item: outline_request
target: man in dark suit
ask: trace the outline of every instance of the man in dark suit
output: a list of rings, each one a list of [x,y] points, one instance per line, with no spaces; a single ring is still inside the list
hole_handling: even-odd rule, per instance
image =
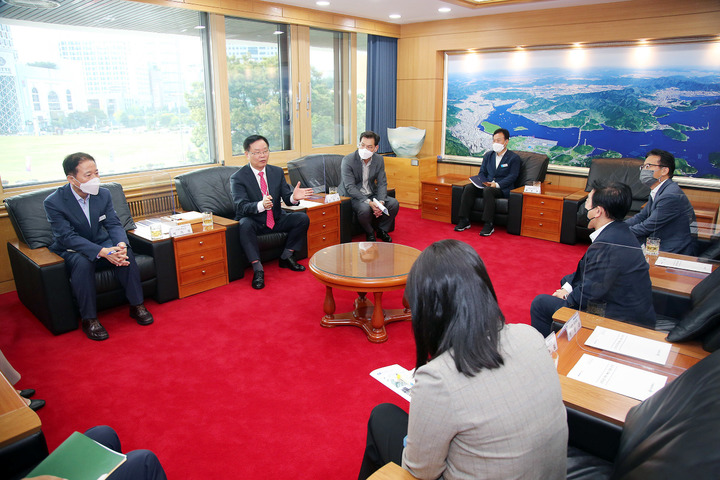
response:
[[[393,242],[388,233],[399,210],[399,204],[396,199],[387,195],[387,179],[385,171],[383,157],[377,153],[380,139],[379,135],[371,131],[361,133],[358,149],[354,152],[344,157],[341,164],[341,184],[338,191],[341,195],[351,197],[352,207],[356,214],[358,221],[366,233],[366,241],[374,241],[378,238],[385,242]],[[377,229],[373,225],[373,219],[377,219]],[[383,209],[387,209],[387,213],[383,213]],[[375,200],[382,206],[376,205]]]
[[[484,155],[479,175],[484,180],[482,189],[471,183],[465,186],[463,190],[459,212],[459,220],[454,230],[458,232],[470,228],[470,213],[477,197],[482,194],[483,200],[483,208],[482,219],[484,226],[480,233],[481,236],[489,236],[494,232],[493,221],[495,210],[495,199],[500,198],[507,198],[519,175],[522,163],[520,157],[515,153],[507,149],[510,136],[508,129],[501,128],[494,131],[492,149]]]
[[[561,280],[562,287],[550,295],[543,294],[536,296],[531,305],[531,324],[546,337],[550,333],[553,313],[563,307],[585,310],[591,302],[605,305],[604,316],[612,319],[631,322],[654,328],[655,320],[652,297],[652,288],[648,266],[637,240],[623,221],[632,204],[632,193],[630,187],[624,183],[614,182],[606,187],[596,187],[589,194],[586,203],[590,228],[595,230],[591,235],[592,244],[580,261],[574,274],[568,275]]]
[[[49,248],[64,259],[71,278],[71,285],[80,310],[83,331],[91,340],[106,340],[109,334],[97,319],[95,275],[96,268],[112,268],[114,274],[125,290],[130,306],[130,316],[141,325],[153,324],[153,318],[144,305],[139,270],[128,244],[126,233],[116,214],[109,191],[101,186],[95,159],[86,153],[79,152],[65,157],[62,164],[69,183],[59,188],[45,199],[44,206],[54,237],[54,242]]]
[[[640,243],[644,243],[647,237],[660,238],[660,250],[668,252],[689,255],[695,255],[695,242],[692,236],[690,226],[695,220],[694,210],[688,199],[682,190],[672,179],[675,167],[675,158],[671,153],[656,148],[648,153],[641,169],[640,180],[651,189],[649,200],[641,211],[626,221],[631,232],[635,234]]]
[[[280,204],[281,199],[288,205],[295,205],[312,193],[312,189],[300,189],[300,181],[293,190],[286,181],[282,168],[268,164],[269,154],[269,144],[265,136],[253,135],[244,140],[244,150],[249,163],[232,175],[230,179],[231,192],[236,211],[235,220],[239,221],[240,242],[245,253],[253,268],[252,288],[262,289],[264,285],[264,271],[260,258],[257,235],[275,232],[288,233],[285,247],[279,262],[280,267],[296,271],[304,271],[305,267],[296,262],[293,256],[294,251],[302,248],[309,225],[309,218],[305,213],[299,212],[288,213],[283,211]]]

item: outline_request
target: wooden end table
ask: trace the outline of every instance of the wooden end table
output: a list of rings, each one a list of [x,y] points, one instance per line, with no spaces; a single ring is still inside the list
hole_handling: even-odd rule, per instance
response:
[[[566,187],[543,183],[541,187],[541,193],[534,193],[524,192],[524,187],[517,188],[512,192],[521,192],[523,196],[521,236],[530,237],[558,242],[560,241],[563,207],[565,198],[578,191],[576,187]]]
[[[362,328],[371,342],[380,343],[387,340],[385,325],[392,322],[411,319],[411,314],[406,300],[403,296],[403,309],[385,310],[382,306],[382,292],[404,288],[409,270],[421,252],[414,248],[398,244],[374,242],[356,242],[329,246],[319,251],[310,259],[309,268],[313,275],[326,286],[324,305],[324,314],[320,324],[325,327],[332,327],[340,325],[350,325]],[[359,294],[354,303],[355,308],[352,312],[336,315],[333,288],[354,291]],[[365,296],[372,291],[374,299],[374,306]]]

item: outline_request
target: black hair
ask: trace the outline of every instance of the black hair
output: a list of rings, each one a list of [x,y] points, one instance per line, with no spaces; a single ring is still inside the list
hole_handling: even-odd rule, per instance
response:
[[[475,250],[467,244],[454,239],[447,239],[433,243],[422,252],[415,262],[408,275],[405,294],[412,311],[412,324],[416,346],[416,368],[420,367],[446,351],[450,352],[458,371],[469,377],[473,376],[484,368],[490,369],[497,368],[504,363],[498,347],[499,334],[506,322],[498,305],[496,295],[483,261]]]
[[[649,156],[658,156],[660,160],[659,159],[659,164],[661,167],[665,167],[669,169],[669,178],[673,177],[675,166],[675,158],[673,154],[664,150],[658,149],[654,149],[647,153],[645,159]]]
[[[630,186],[621,182],[612,182],[607,185],[597,183],[593,185],[592,208],[600,206],[604,208],[609,218],[618,221],[622,221],[630,210],[632,203],[632,192]]]
[[[376,133],[372,131],[366,131],[362,133],[361,134],[359,139],[361,142],[363,138],[371,138],[375,141],[375,146],[378,146],[380,142],[380,136]]]
[[[508,130],[503,128],[499,128],[494,131],[493,136],[499,133],[502,133],[505,139],[506,140],[508,140],[510,138],[510,134]]]
[[[243,147],[245,152],[248,152],[251,145],[257,141],[262,140],[265,142],[269,149],[269,144],[268,140],[264,136],[258,135],[251,135],[246,138],[243,143]]]
[[[63,161],[63,169],[66,176],[71,175],[75,176],[77,173],[77,168],[79,164],[83,161],[89,160],[95,162],[95,159],[90,155],[86,153],[80,152],[67,155]]]

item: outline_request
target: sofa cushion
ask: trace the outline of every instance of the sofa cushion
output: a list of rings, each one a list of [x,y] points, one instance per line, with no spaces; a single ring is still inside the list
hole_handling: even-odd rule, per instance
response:
[[[644,164],[644,159],[628,158],[596,158],[591,160],[591,165],[588,174],[585,191],[590,193],[595,183],[608,184],[612,182],[621,182],[630,186],[633,197],[633,204],[631,208],[631,212],[635,212],[639,211],[641,206],[647,201],[651,190],[639,180],[640,168]]]
[[[288,175],[293,186],[299,181],[304,188],[313,188],[313,191],[327,193],[327,187],[332,186],[340,186],[341,178],[341,165],[343,156],[338,154],[312,154],[292,160],[287,163]]]
[[[129,205],[125,196],[122,185],[118,183],[112,182],[113,183],[102,184],[101,186],[106,188],[110,191],[114,209],[123,227],[126,231],[136,228]]]
[[[226,166],[217,166],[197,170],[176,176],[175,182],[181,207],[187,211],[208,211],[225,218],[235,219],[235,208],[233,203],[230,182],[230,177],[241,168],[240,167]]]
[[[630,410],[626,418],[612,479],[683,478],[688,475],[695,479],[717,479],[720,462],[720,407],[720,351],[707,357],[640,404]]]
[[[46,216],[43,204],[44,200],[58,188],[53,187],[34,191],[10,197],[5,199],[6,209],[18,239],[26,244],[32,249],[50,246],[53,242],[53,236],[51,228]]]
[[[521,158],[522,162],[521,170],[515,183],[516,188],[527,184],[534,181],[544,181],[549,162],[549,157],[546,155],[532,152],[520,151],[514,152]]]

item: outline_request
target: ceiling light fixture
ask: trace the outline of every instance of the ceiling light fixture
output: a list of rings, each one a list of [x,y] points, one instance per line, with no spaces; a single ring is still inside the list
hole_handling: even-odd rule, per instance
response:
[[[330,4],[330,2],[328,1],[317,1],[316,4],[318,6],[329,6]]]
[[[447,7],[442,7],[438,9],[438,12],[442,13],[446,13],[451,11],[451,8]]]
[[[391,14],[390,13],[389,18],[394,19],[400,19],[401,17],[401,15],[399,14]]]

